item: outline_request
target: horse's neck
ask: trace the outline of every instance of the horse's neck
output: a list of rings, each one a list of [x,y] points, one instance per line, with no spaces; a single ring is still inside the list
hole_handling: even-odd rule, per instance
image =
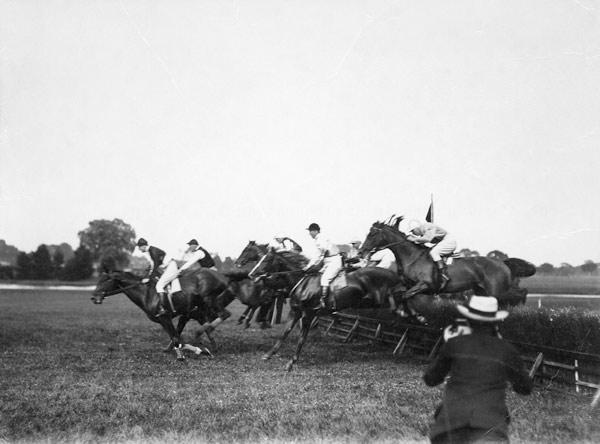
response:
[[[152,301],[155,298],[156,294],[152,292],[150,288],[146,288],[143,284],[139,284],[141,285],[128,289],[124,292],[129,299],[136,305],[145,311],[148,311]]]
[[[404,268],[414,262],[419,256],[423,255],[426,250],[420,247],[399,234],[396,235],[390,234],[387,239],[391,245],[388,247],[393,253],[398,264],[399,264]]]

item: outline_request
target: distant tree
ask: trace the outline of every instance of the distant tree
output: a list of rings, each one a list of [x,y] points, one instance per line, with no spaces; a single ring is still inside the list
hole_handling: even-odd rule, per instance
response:
[[[15,247],[7,244],[4,240],[0,239],[0,262],[5,262],[8,264],[15,265],[17,258],[19,254],[19,250]]]
[[[62,278],[66,280],[82,280],[87,279],[93,275],[93,257],[91,252],[85,247],[81,245],[74,253],[74,257],[67,261],[62,272]]]
[[[52,264],[54,277],[58,277],[59,276],[61,272],[65,262],[64,259],[64,255],[62,251],[63,250],[56,248],[52,257]]]
[[[103,219],[90,221],[88,227],[78,233],[80,240],[82,246],[89,250],[94,261],[98,261],[107,250],[118,256],[114,258],[118,261],[125,261],[129,251],[130,252],[134,250],[136,237],[135,230],[128,224],[119,218],[111,220],[107,220]]]
[[[465,257],[476,257],[480,256],[479,252],[475,250],[471,250],[467,248],[463,248],[457,253]]]
[[[233,271],[235,268],[235,263],[233,259],[231,257],[227,256],[223,262],[223,271],[227,272],[229,271]]]
[[[559,266],[558,271],[559,275],[564,276],[570,276],[574,274],[575,272],[575,268],[571,265],[567,263],[561,263],[560,268]]]
[[[47,247],[45,244],[41,244],[36,251],[32,253],[31,257],[32,261],[32,274],[30,277],[34,279],[49,279],[53,277],[53,266],[51,257]]]
[[[497,259],[503,261],[508,259],[509,257],[508,255],[501,251],[497,250],[492,250],[494,251],[490,251],[485,257]]]
[[[554,266],[552,264],[548,263],[542,263],[537,269],[538,272],[544,274],[552,274],[555,270]]]
[[[597,270],[598,266],[594,261],[590,260],[586,260],[582,266],[581,264],[581,270],[586,273],[590,274],[594,274]]]
[[[55,245],[53,244],[47,245],[49,252],[53,258],[56,251],[60,251],[63,256],[63,262],[66,262],[74,256],[74,252],[72,247],[67,243],[64,242],[59,245]]]
[[[19,252],[17,259],[17,277],[20,279],[28,279],[32,277],[33,271],[33,263],[31,255],[24,252]]]
[[[220,272],[224,271],[223,268],[223,262],[218,253],[211,254],[211,255],[215,263],[215,268]]]

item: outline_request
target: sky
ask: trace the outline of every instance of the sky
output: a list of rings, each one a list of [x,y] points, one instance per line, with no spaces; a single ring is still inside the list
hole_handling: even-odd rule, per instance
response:
[[[92,220],[121,218],[152,244],[177,254],[192,237],[210,251],[235,258],[250,239],[265,243],[275,235],[291,236],[304,246],[311,244],[305,228],[314,221],[333,242],[343,243],[364,238],[371,224],[394,214],[423,219],[433,195],[435,221],[453,235],[459,246],[485,253],[495,249],[540,264],[600,262],[600,87],[600,4],[592,1],[410,1],[358,0],[155,1],[0,0],[0,238],[26,252],[43,243],[79,245],[77,234]]]

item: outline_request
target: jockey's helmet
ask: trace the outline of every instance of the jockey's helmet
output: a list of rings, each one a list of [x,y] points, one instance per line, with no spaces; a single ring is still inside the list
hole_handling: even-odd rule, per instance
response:
[[[199,244],[197,240],[195,239],[191,239],[187,244],[187,245],[191,245],[198,246]]]
[[[316,223],[312,223],[308,226],[307,230],[310,231],[320,231],[320,226]]]
[[[137,242],[137,246],[139,247],[143,246],[147,246],[148,244],[147,240],[143,239],[145,238],[140,238]]]

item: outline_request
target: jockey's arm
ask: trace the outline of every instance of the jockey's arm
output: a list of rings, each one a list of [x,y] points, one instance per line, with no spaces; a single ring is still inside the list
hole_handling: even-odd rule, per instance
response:
[[[195,263],[205,257],[205,253],[201,250],[199,249],[194,252],[193,253],[189,259],[183,264],[179,270],[179,273],[181,273],[190,267]]]
[[[309,270],[309,269],[321,264],[323,261],[325,257],[325,252],[323,252],[317,257],[310,260],[309,263],[302,269],[305,271]]]

